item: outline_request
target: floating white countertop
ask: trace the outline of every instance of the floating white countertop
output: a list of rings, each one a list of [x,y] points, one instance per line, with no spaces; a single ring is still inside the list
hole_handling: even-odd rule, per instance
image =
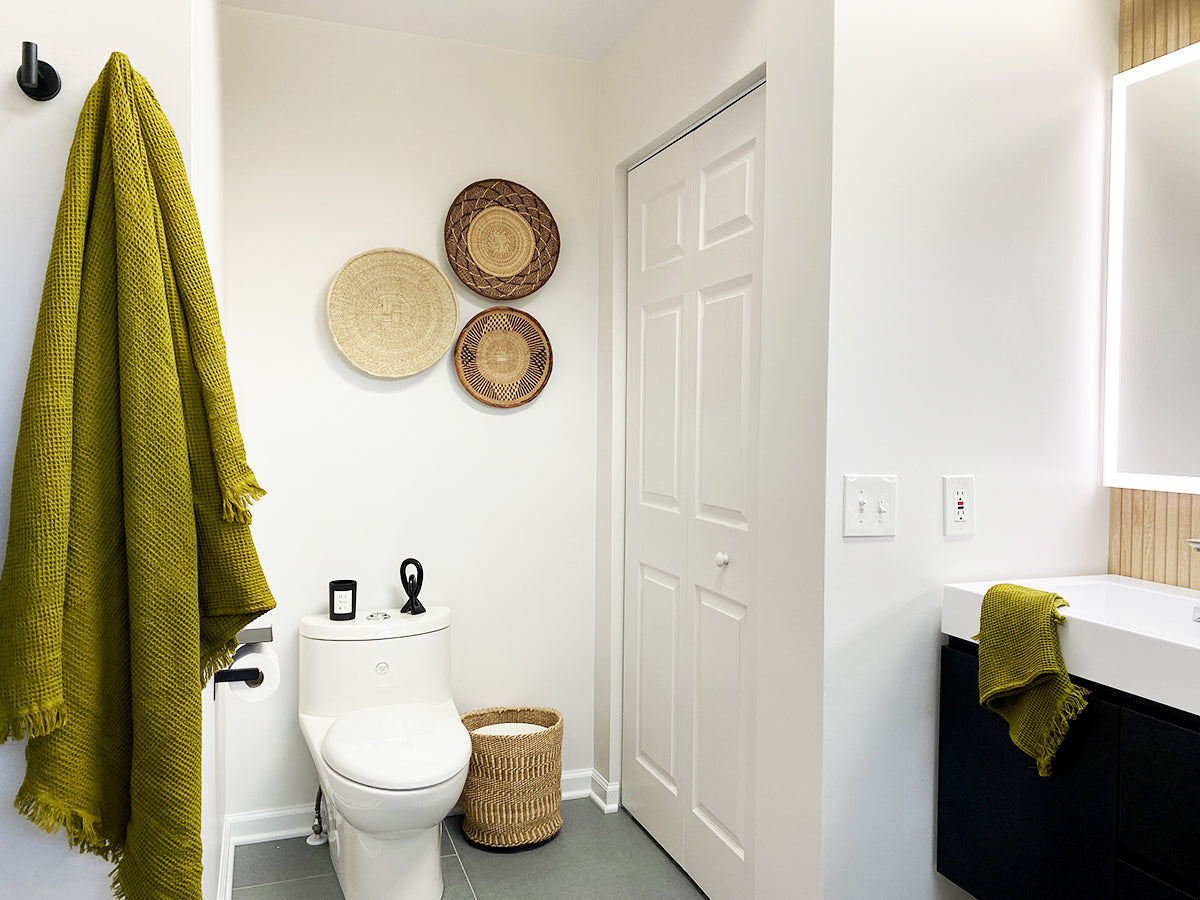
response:
[[[1200,592],[1117,575],[1096,575],[1033,579],[1012,579],[1013,583],[1061,594],[1071,606],[1059,609],[1068,621],[1059,627],[1060,647],[1070,674],[1200,715],[1200,623],[1192,621],[1200,607]],[[942,633],[971,641],[978,632],[982,596],[996,581],[946,585],[942,594]]]

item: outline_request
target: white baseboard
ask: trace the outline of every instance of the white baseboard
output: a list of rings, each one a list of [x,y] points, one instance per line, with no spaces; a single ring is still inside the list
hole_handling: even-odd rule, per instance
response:
[[[596,804],[607,814],[616,812],[619,808],[620,793],[619,784],[608,782],[597,770],[591,770],[591,785],[589,794]]]
[[[229,829],[232,846],[304,836],[311,833],[314,810],[311,804],[310,804],[231,815],[226,817],[226,824]]]
[[[562,799],[567,800],[584,798],[590,796],[591,788],[592,769],[564,770],[562,774]]]
[[[232,891],[234,847],[246,844],[305,836],[310,834],[314,814],[312,804],[227,815],[224,820],[218,879],[218,900],[230,900]]]
[[[239,845],[306,836],[311,833],[313,810],[311,804],[227,815],[224,819],[218,878],[218,900],[230,900],[232,891],[234,848]],[[606,813],[615,812],[619,806],[619,785],[607,782],[595,769],[581,769],[562,772],[562,796],[564,800],[590,798]]]

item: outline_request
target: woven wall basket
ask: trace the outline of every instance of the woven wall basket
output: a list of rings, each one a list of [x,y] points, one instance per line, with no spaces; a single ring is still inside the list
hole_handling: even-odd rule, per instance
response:
[[[330,331],[337,347],[351,364],[370,375],[393,378],[412,375],[425,369],[442,357],[453,341],[458,322],[458,303],[448,279],[433,262],[409,250],[382,248],[361,253],[345,263],[334,278],[327,299],[327,314]]]
[[[463,714],[462,720],[471,737],[472,747],[467,777],[460,800],[464,813],[463,829],[469,840],[491,847],[515,847],[541,842],[556,834],[561,827],[561,794],[563,721],[560,713],[555,709],[528,707],[495,707]],[[532,733],[511,735],[480,734],[475,730],[493,724],[514,722],[544,726],[545,730]]]
[[[511,301],[527,296],[543,286],[554,271],[560,251],[560,238],[558,228],[546,204],[528,188],[514,182],[501,179],[489,179],[472,183],[458,195],[450,206],[445,223],[445,246],[450,265],[465,285],[482,296],[499,301]]]
[[[530,402],[539,394],[549,380],[553,363],[553,353],[547,335],[536,319],[525,312],[505,307],[493,307],[478,314],[469,321],[460,334],[455,349],[455,367],[460,381],[468,392],[479,401],[493,407],[510,408]]]

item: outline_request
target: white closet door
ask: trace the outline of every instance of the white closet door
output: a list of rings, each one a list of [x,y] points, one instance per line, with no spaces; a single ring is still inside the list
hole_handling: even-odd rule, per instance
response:
[[[758,423],[758,373],[762,259],[762,181],[764,88],[760,88],[629,173],[629,201],[625,634],[622,803],[714,900],[750,897],[755,664],[750,654],[754,623],[755,481]]]

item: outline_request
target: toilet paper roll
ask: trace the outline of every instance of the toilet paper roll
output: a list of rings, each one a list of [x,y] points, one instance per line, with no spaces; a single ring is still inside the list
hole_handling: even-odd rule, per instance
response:
[[[260,702],[271,696],[280,686],[280,665],[276,652],[270,644],[260,643],[251,643],[241,646],[235,653],[231,668],[259,668],[263,674],[262,682],[255,686],[242,682],[231,682],[231,693],[237,698],[247,702]]]
[[[517,722],[503,722],[485,726],[475,729],[475,733],[489,735],[514,736],[533,734],[547,730],[544,726],[529,723]]]

